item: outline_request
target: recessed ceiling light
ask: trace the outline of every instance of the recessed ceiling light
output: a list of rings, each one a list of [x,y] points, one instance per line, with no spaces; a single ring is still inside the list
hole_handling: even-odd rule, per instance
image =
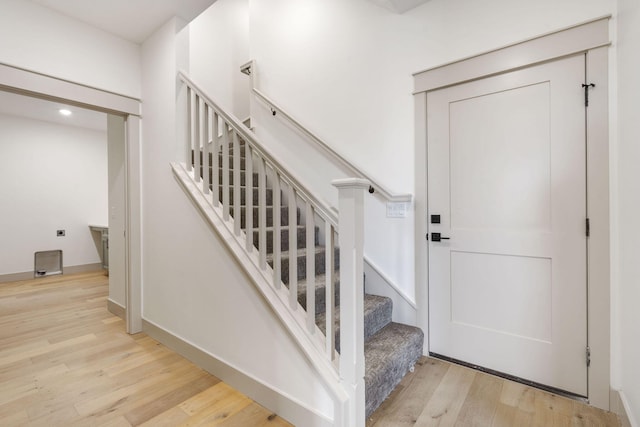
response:
[[[59,112],[61,115],[65,116],[69,116],[73,113],[70,110],[66,109],[60,109]]]

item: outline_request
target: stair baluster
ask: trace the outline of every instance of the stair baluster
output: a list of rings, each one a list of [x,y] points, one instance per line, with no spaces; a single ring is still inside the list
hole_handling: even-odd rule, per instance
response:
[[[211,177],[212,189],[213,196],[212,198],[214,207],[219,207],[219,191],[221,183],[218,172],[221,168],[220,148],[219,141],[219,118],[215,110],[212,110],[211,125],[212,125],[211,140],[211,145],[212,161],[211,168],[208,173]]]
[[[241,212],[241,171],[240,162],[241,158],[240,151],[240,145],[238,136],[236,132],[232,130],[232,148],[233,172],[234,176],[233,189],[233,200],[234,212]],[[240,236],[241,228],[241,221],[234,221],[234,232],[236,236]]]
[[[325,352],[328,359],[332,362],[336,360],[335,341],[335,293],[334,289],[335,279],[334,256],[327,256],[325,259],[325,311],[326,315],[325,328]],[[325,221],[325,253],[333,253],[335,246],[335,228],[329,221]]]
[[[194,120],[194,151],[193,155],[194,161],[194,169],[199,172],[194,174],[195,182],[198,183],[201,181],[201,145],[202,141],[201,136],[201,113],[201,100],[200,96],[196,94],[194,98],[194,114],[193,112]]]
[[[203,153],[202,172],[201,174],[203,179],[203,193],[207,196],[210,192],[211,186],[211,175],[209,172],[211,169],[211,163],[210,146],[208,142],[210,139],[209,133],[210,115],[210,110],[209,105],[205,102],[203,106],[203,118],[202,123],[203,127],[201,143]]]
[[[245,222],[246,244],[246,249],[248,252],[252,252],[254,247],[253,218],[253,214],[249,215],[248,213],[253,212],[253,199],[254,190],[252,185],[247,181],[248,177],[253,177],[253,153],[251,149],[248,145],[245,145],[245,207]]]
[[[315,251],[316,247],[315,240],[315,225],[314,210],[312,205],[309,201],[305,201],[306,209],[305,208],[306,236],[305,235],[306,242],[305,246],[306,256],[306,313],[316,313],[316,305],[315,296],[316,280]],[[315,334],[316,326],[315,316],[307,315],[307,327],[310,334]],[[333,251],[325,253],[325,259],[332,257]]]
[[[186,88],[186,101],[187,105],[186,110],[186,125],[185,132],[186,130],[185,141],[186,155],[185,159],[191,159],[195,152],[193,149],[192,129],[193,117],[193,103],[192,99],[193,95],[193,90],[188,85]],[[193,169],[193,161],[186,161],[186,168],[187,172],[191,172]]]
[[[230,146],[229,130],[227,125],[223,120],[222,123],[222,180],[222,199],[223,219],[228,222],[230,214],[230,203],[229,199],[230,193],[230,167],[229,163],[230,159],[229,154],[229,144]],[[238,172],[238,177],[234,176],[234,179],[239,180],[239,170]]]
[[[288,270],[289,268],[289,276],[290,308],[295,311],[298,305],[298,274],[297,272],[298,264],[294,255],[295,248],[297,248],[297,223],[294,219],[297,217],[296,194],[293,185],[289,184],[288,203],[288,213],[289,243],[288,247],[289,257]]]
[[[267,249],[266,239],[267,217],[266,195],[267,175],[267,166],[264,158],[260,156],[259,159],[259,167],[258,194],[259,200],[258,204],[259,208],[259,223],[258,227],[259,231],[259,265],[262,270],[266,269],[267,264],[266,259]],[[249,183],[250,177],[246,177],[246,181],[247,189],[251,184]],[[250,215],[248,211],[246,215]]]
[[[281,227],[281,179],[279,174],[274,168],[273,179],[273,207],[274,205],[273,214],[273,279],[276,289],[281,289],[282,285],[281,264],[281,248],[282,244]]]

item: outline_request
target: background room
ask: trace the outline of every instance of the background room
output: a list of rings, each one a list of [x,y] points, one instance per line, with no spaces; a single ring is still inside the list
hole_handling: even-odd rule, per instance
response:
[[[64,274],[98,270],[109,264],[109,256],[103,257],[104,250],[102,228],[106,232],[110,221],[122,221],[120,199],[124,200],[124,143],[114,140],[108,144],[108,114],[9,92],[0,92],[0,178],[4,184],[0,188],[0,197],[4,207],[0,224],[1,243],[0,248],[0,282],[28,279],[35,276],[34,253],[42,251],[62,250],[62,265]],[[113,265],[118,272],[124,269],[124,262],[116,255]],[[111,249],[123,253],[123,248],[118,239],[112,239]],[[56,273],[58,269],[54,268],[44,274]]]

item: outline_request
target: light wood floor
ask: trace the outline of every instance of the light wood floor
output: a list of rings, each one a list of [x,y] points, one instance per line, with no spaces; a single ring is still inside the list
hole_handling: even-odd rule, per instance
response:
[[[616,427],[620,425],[617,416],[573,400],[558,396],[530,387],[436,359],[423,357],[417,364],[413,373],[409,373],[381,406],[367,422],[367,427],[437,426],[522,427],[532,426],[541,427],[576,427],[583,426]]]
[[[35,280],[0,284],[0,426],[125,426],[146,425],[150,426],[209,425],[232,427],[261,426],[291,426],[287,422],[171,351],[144,334],[130,335],[125,333],[124,322],[107,311],[108,278],[100,272],[73,276],[52,276]]]
[[[144,426],[217,425],[230,427],[287,426],[291,425],[144,334],[130,335],[125,333],[123,321],[106,311],[108,278],[100,273],[71,276],[55,276],[29,281],[0,284],[0,426]],[[407,375],[398,387],[366,423],[368,427],[399,426],[541,426],[619,426],[617,417],[583,404],[439,360],[422,358],[414,372]]]

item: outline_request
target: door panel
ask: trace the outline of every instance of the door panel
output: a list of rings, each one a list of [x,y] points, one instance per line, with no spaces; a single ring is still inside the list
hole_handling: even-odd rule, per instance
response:
[[[548,114],[549,96],[549,81],[538,84],[451,102],[449,109],[450,129],[451,227],[477,229],[497,228],[516,230],[550,230],[550,173],[549,118]],[[511,111],[514,105],[526,105],[526,109]],[[505,183],[504,176],[509,176],[510,180]]]
[[[454,324],[470,325],[499,332],[542,341],[551,342],[551,259],[544,258],[475,253],[451,251],[451,319]],[[485,310],[494,304],[500,305],[500,310]]]
[[[586,238],[585,234],[586,202],[585,114],[581,84],[584,80],[584,56],[580,55],[427,93],[428,149],[428,215],[441,214],[441,223],[428,225],[429,233],[438,232],[451,240],[429,241],[429,345],[432,352],[585,396],[587,392],[586,344]]]

